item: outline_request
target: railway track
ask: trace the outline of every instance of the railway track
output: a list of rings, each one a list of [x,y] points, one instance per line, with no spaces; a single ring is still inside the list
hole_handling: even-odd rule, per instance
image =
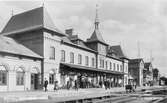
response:
[[[40,100],[28,101],[24,101],[24,102],[25,103],[167,103],[167,98],[165,92],[166,94],[167,93],[167,89],[165,88],[158,89],[160,88],[156,89],[151,89],[144,91],[138,91],[135,93],[128,93],[122,92],[124,93],[118,93],[114,94],[109,92],[107,93],[101,94],[97,94],[95,95],[91,94],[75,96],[74,97],[72,96],[68,98],[69,97],[64,98],[63,96],[62,98],[58,97],[49,98],[48,100]],[[153,95],[150,93],[160,93],[162,90],[164,93],[164,94]],[[17,102],[18,103],[23,103],[23,102]]]

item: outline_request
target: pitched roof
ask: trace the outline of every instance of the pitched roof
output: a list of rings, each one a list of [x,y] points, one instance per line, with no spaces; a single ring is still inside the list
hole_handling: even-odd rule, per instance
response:
[[[120,45],[114,45],[116,46],[111,46],[111,49],[116,52],[117,56],[122,57],[126,57],[123,52]]]
[[[129,62],[131,64],[135,63],[139,63],[144,60],[142,58],[138,58],[136,59],[130,59]]]
[[[149,67],[151,64],[151,62],[146,62],[145,64],[144,62],[144,67],[146,68],[150,68]]]
[[[31,57],[38,58],[42,58],[42,57],[32,51],[21,44],[18,43],[18,42],[11,38],[7,37],[1,35],[0,38],[0,52],[10,53],[13,54],[26,56]]]
[[[76,44],[71,41],[68,37],[64,36],[63,38],[62,36],[62,41],[65,43],[78,47],[84,49],[94,52],[97,52],[88,47],[82,42],[80,44]]]
[[[106,44],[99,30],[97,29],[95,29],[93,33],[89,39],[87,39],[87,42],[100,42]]]
[[[95,26],[95,29],[93,33],[89,39],[87,39],[87,41],[88,43],[93,42],[100,42],[106,45],[107,45],[104,40],[99,30],[99,23],[100,23],[98,15],[98,10],[96,7],[96,11],[95,24],[94,22]],[[96,6],[97,6],[97,5],[96,4]]]
[[[17,15],[12,16],[4,28],[1,33],[4,35],[6,35],[18,33],[27,31],[41,28],[45,28],[61,34],[64,35],[66,35],[61,32],[61,31],[56,28],[53,22],[48,13],[44,7],[38,7],[40,8],[36,8],[19,14],[15,14]]]

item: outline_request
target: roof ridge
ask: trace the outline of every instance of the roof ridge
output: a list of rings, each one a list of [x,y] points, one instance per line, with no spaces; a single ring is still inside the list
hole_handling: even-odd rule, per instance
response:
[[[15,15],[10,18],[6,25],[3,29],[1,33],[3,36],[3,34],[10,35],[12,31],[13,32],[20,33],[19,31],[24,31],[26,27],[26,30],[31,31],[34,26],[42,25],[42,28],[44,28],[51,31],[56,32],[59,34],[64,36],[65,34],[58,29],[56,27],[52,19],[46,9],[47,8],[41,7],[37,7],[39,8],[35,8],[21,13]],[[36,29],[38,28],[33,28],[33,30]]]
[[[14,16],[20,15],[26,13],[33,11],[37,9],[43,8],[45,7],[41,6],[36,8],[35,8],[24,11],[13,15]]]

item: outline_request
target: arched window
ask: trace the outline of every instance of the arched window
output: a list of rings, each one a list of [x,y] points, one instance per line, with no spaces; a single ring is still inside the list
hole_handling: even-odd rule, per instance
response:
[[[52,69],[49,73],[49,84],[53,84],[54,82],[54,75],[55,73]]]
[[[65,51],[63,50],[61,50],[61,61],[64,62],[65,62]]]
[[[6,85],[7,83],[7,72],[6,68],[2,65],[0,65],[0,85]]]
[[[74,53],[72,52],[70,52],[70,63],[74,63]]]
[[[87,56],[85,56],[85,65],[88,66],[89,64],[89,57]]]
[[[23,69],[19,67],[16,71],[16,85],[24,85],[24,74],[25,74]]]

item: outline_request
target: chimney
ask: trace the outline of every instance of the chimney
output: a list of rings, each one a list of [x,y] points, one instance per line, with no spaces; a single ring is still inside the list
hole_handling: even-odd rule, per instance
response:
[[[69,37],[71,37],[73,33],[73,29],[71,28],[72,29],[67,29],[66,28],[65,33],[69,35]]]

